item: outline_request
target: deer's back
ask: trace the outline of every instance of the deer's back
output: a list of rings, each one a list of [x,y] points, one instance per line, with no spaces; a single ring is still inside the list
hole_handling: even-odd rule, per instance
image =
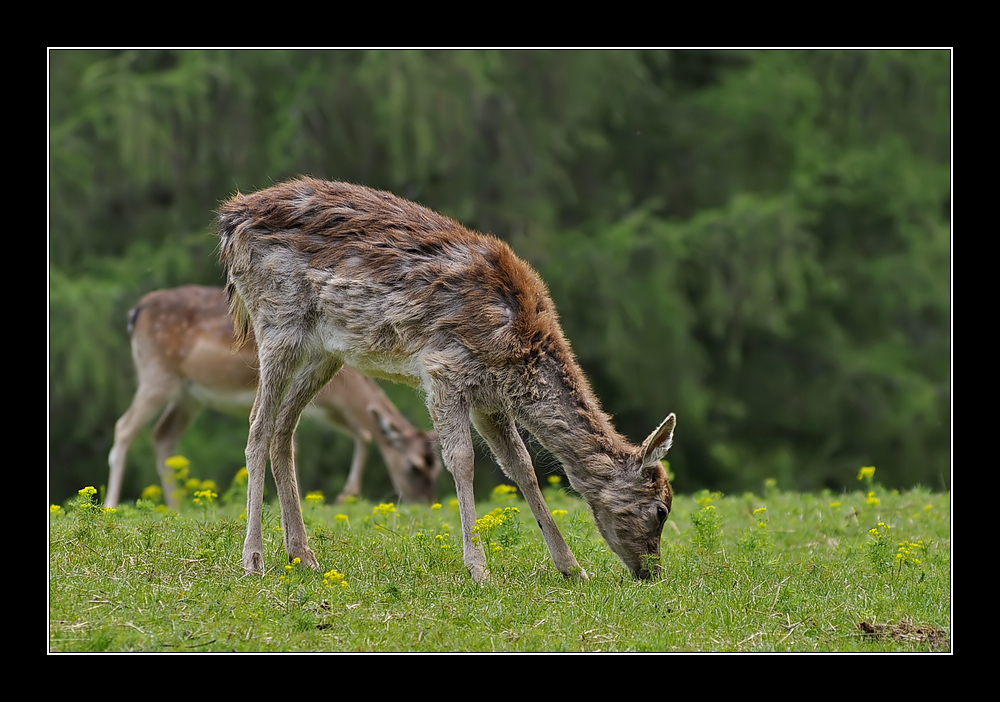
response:
[[[311,327],[328,351],[338,352],[367,373],[378,371],[373,366],[392,366],[428,352],[462,349],[472,358],[495,364],[527,357],[561,335],[553,305],[539,276],[500,240],[470,231],[455,221],[388,193],[345,183],[300,179],[250,194],[233,196],[220,210],[221,257],[236,293],[243,297],[252,317],[279,330],[304,324]],[[391,378],[397,371],[383,368],[381,374]],[[401,380],[411,369],[397,367]],[[287,313],[297,316],[294,325],[288,322]]]
[[[257,367],[256,348],[252,341],[237,354],[232,353],[232,326],[223,292],[217,287],[187,286],[174,289],[155,291],[143,297],[131,314],[131,333],[136,364],[140,368],[155,368],[158,373],[168,373],[183,380],[195,392],[203,391],[206,404],[218,405],[207,398],[218,396],[227,397],[242,395],[240,400],[231,399],[226,403],[242,408],[246,397],[252,402],[257,383]]]

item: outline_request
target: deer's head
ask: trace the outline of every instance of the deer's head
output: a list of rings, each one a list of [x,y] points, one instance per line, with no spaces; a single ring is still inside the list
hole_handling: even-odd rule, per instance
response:
[[[591,504],[597,525],[604,539],[636,578],[647,579],[661,576],[659,563],[661,533],[672,508],[672,492],[665,469],[660,461],[671,445],[675,420],[672,413],[646,440],[624,467],[616,466],[611,471],[611,477],[605,487]]]
[[[368,408],[376,418],[379,431],[394,451],[385,453],[389,465],[392,482],[403,501],[428,503],[436,500],[436,483],[442,468],[436,432],[428,432],[411,427],[400,427],[375,407]]]

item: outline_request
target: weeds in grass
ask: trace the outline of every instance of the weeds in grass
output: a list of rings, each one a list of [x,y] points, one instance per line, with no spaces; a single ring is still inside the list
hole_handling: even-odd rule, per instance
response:
[[[691,521],[694,528],[694,543],[702,553],[714,553],[720,548],[722,533],[722,522],[714,502],[722,497],[722,493],[717,492],[713,493],[706,490],[698,493],[695,497],[699,510],[691,514]]]
[[[488,559],[493,555],[514,546],[521,540],[520,521],[516,518],[520,511],[518,507],[506,507],[504,508],[497,508],[476,521],[476,523],[472,529],[474,542],[482,540]],[[508,497],[512,493],[505,491],[498,494],[504,497]]]

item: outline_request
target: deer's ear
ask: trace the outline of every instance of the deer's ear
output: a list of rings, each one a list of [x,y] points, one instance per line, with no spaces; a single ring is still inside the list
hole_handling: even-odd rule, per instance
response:
[[[640,454],[643,468],[648,468],[657,464],[667,452],[672,444],[673,432],[675,425],[675,415],[671,413],[656,430],[651,433],[643,443],[640,450]]]
[[[398,428],[393,423],[391,419],[383,414],[375,405],[369,405],[368,410],[375,418],[384,436],[391,441],[398,441],[402,439],[402,435]]]

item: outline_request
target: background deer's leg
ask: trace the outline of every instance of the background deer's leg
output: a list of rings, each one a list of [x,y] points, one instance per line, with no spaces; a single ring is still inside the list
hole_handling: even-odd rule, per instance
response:
[[[460,402],[443,406],[431,404],[430,411],[439,434],[439,440],[445,465],[452,474],[455,480],[463,532],[463,552],[465,565],[476,582],[483,582],[489,575],[486,565],[485,551],[480,540],[473,541],[472,529],[476,523],[476,512],[473,482],[474,476],[474,455],[468,406]],[[431,393],[431,400],[435,396],[448,396],[443,393]]]
[[[119,502],[123,477],[128,451],[136,436],[170,400],[179,391],[180,383],[176,379],[159,378],[140,378],[140,384],[132,403],[129,408],[116,423],[114,435],[114,443],[109,455],[109,465],[110,469],[105,504],[109,507],[116,507]]]
[[[351,497],[360,497],[360,493],[365,463],[369,446],[369,442],[363,434],[359,432],[352,432],[354,435],[354,450],[351,467],[345,485],[337,499],[338,502],[342,502]]]
[[[472,418],[477,430],[486,441],[503,471],[517,483],[539,526],[554,562],[559,570],[566,576],[587,579],[587,575],[578,562],[555,523],[539,487],[529,454],[512,419],[502,414],[490,415],[473,411]]]
[[[184,397],[171,403],[155,426],[153,433],[157,456],[157,467],[163,488],[166,505],[175,510],[179,509],[178,488],[173,469],[166,465],[166,460],[175,455],[177,443],[182,435],[191,425],[202,409],[201,404],[189,397]]]
[[[270,449],[271,464],[280,501],[286,549],[290,562],[299,557],[303,565],[319,569],[318,561],[310,548],[302,515],[292,446],[295,430],[302,412],[322,388],[330,382],[343,365],[343,360],[327,356],[321,359],[307,361],[296,373],[291,389],[283,401],[275,427]]]

